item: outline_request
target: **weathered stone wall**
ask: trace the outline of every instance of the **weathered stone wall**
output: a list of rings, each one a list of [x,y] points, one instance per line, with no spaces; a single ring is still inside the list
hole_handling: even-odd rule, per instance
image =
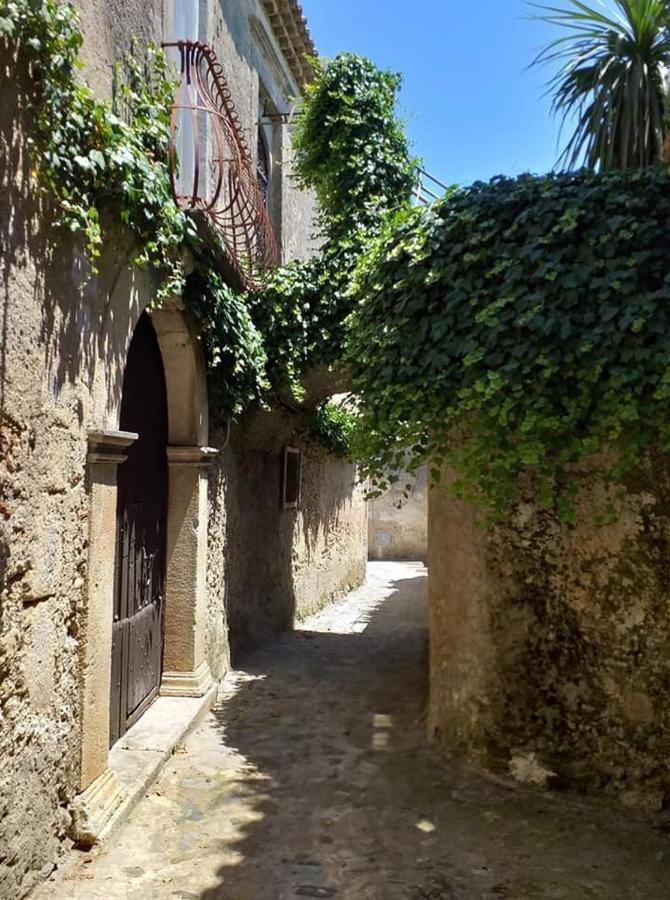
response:
[[[211,469],[210,558],[209,582],[212,608],[223,610],[228,624],[231,652],[252,645],[270,634],[292,626],[294,622],[315,611],[330,600],[364,581],[366,562],[366,509],[361,489],[355,486],[354,467],[301,440],[296,433],[300,421],[290,413],[256,413],[244,417],[239,425],[234,427],[217,465]],[[288,445],[303,449],[302,497],[299,509],[281,509],[283,447]],[[211,438],[215,446],[226,444],[226,433],[214,431]],[[211,637],[210,644],[214,649],[218,639]]]
[[[2,277],[0,302],[0,514],[3,536],[0,571],[0,896],[20,896],[50,867],[69,826],[69,806],[79,788],[82,683],[80,626],[87,595],[88,529],[89,500],[86,472],[87,432],[116,427],[127,342],[141,310],[155,292],[148,274],[127,269],[133,250],[126,236],[111,230],[98,277],[92,277],[79,246],[53,231],[48,200],[37,198],[26,141],[31,126],[27,106],[32,87],[20,53],[4,52],[0,76],[0,238]],[[130,34],[145,36],[162,13],[162,3],[129,2],[113,4],[81,3],[86,33],[87,80],[103,95],[111,81],[112,47],[126,47]]]
[[[2,247],[0,386],[0,509],[4,539],[0,584],[0,896],[20,895],[50,864],[69,823],[67,808],[78,787],[81,683],[79,625],[86,597],[88,520],[86,464],[88,430],[116,427],[126,345],[140,310],[154,293],[147,275],[125,269],[130,249],[123,235],[111,234],[99,277],[86,280],[88,267],[77,247],[52,234],[49,209],[35,205],[22,133],[25,98],[21,81],[18,92],[12,60],[7,59],[0,91],[0,240]]]
[[[593,519],[607,504],[606,492],[593,471],[584,486],[577,526],[569,527],[530,505],[521,506],[509,523],[487,531],[476,525],[472,508],[451,499],[443,486],[430,491],[429,544],[431,664],[430,727],[447,746],[511,768],[518,776],[542,779],[549,770],[555,783],[616,793],[627,803],[659,809],[670,791],[667,763],[670,753],[670,482],[666,463],[657,463],[640,477],[643,493],[630,490],[619,518],[613,523],[599,526]]]
[[[370,501],[368,505],[368,536],[369,558],[373,560],[414,560],[427,561],[428,543],[428,475],[426,466],[422,466],[416,473],[403,473],[397,483],[380,498]],[[405,492],[408,487],[409,496],[405,497]]]
[[[0,71],[0,507],[0,896],[21,896],[52,864],[69,826],[69,808],[81,785],[83,628],[86,621],[90,495],[86,463],[89,432],[117,429],[126,351],[137,319],[156,294],[152,276],[131,267],[134,249],[126,234],[110,228],[99,276],[92,276],[79,245],[53,230],[47,198],[38,199],[26,146],[30,123],[27,108],[31,85],[20,55],[4,51]],[[113,63],[129,45],[132,36],[161,43],[165,11],[163,0],[78,0],[84,27],[84,78],[99,96],[110,97]],[[242,121],[254,145],[258,108],[258,48],[252,45],[249,14],[264,19],[255,0],[244,3],[200,3],[209,35],[229,75]],[[216,579],[231,548],[245,545],[212,528],[209,555],[213,561],[208,612],[207,654],[218,677],[228,668],[228,651],[223,591]],[[308,252],[312,204],[283,178],[281,190],[287,194],[281,210],[286,256]],[[310,581],[303,571],[325,551],[324,541],[297,555],[296,581]],[[239,485],[227,489],[241,521],[248,501]],[[280,105],[272,71],[262,79]],[[213,498],[212,519],[216,521],[226,492]],[[246,483],[250,491],[264,484],[261,470]],[[244,583],[238,581],[238,605],[244,602]],[[281,144],[282,161],[290,156],[286,141]],[[293,525],[275,523],[291,533]],[[256,518],[255,532],[265,523]]]

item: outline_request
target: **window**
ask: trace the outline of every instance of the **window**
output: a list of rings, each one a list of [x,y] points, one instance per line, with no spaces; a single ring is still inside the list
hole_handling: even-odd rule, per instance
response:
[[[302,463],[302,453],[299,449],[291,447],[284,448],[283,467],[282,490],[282,509],[297,509],[300,503],[301,487]]]
[[[267,144],[262,125],[258,128],[257,145],[257,161],[256,174],[258,186],[264,202],[267,209],[268,203],[269,188],[270,178],[270,159]]]
[[[281,257],[282,231],[282,212],[283,182],[282,162],[286,149],[286,128],[288,113],[280,113],[272,99],[262,84],[259,86],[258,105],[258,120],[256,128],[255,160],[256,182],[276,240],[279,245]]]

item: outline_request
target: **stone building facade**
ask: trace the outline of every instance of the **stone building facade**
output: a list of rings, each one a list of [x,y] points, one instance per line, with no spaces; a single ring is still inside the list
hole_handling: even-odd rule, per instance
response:
[[[431,489],[429,503],[429,576],[431,655],[429,724],[431,732],[452,751],[464,753],[525,780],[574,789],[607,792],[629,805],[657,812],[668,807],[670,783],[667,762],[670,751],[670,583],[668,579],[670,552],[669,486],[666,461],[657,459],[632,479],[616,519],[602,519],[610,503],[620,504],[616,493],[598,478],[598,464],[584,472],[576,524],[569,525],[527,501],[503,524],[484,529],[470,505],[454,500],[447,491],[448,471],[441,485]]]
[[[368,538],[369,560],[400,560],[427,561],[428,545],[428,469],[424,464],[414,473],[400,473],[398,481],[381,497],[368,502]]]
[[[230,428],[210,418],[206,374],[197,332],[179,298],[151,310],[156,288],[151,273],[130,266],[133,250],[128,234],[109,229],[98,273],[91,277],[81,247],[52,229],[48,199],[35,192],[28,152],[30,80],[19,55],[3,54],[0,85],[0,234],[2,271],[0,361],[0,896],[21,896],[51,867],[64,840],[92,840],[109,828],[129,797],[112,760],[110,719],[118,680],[110,665],[116,633],[113,618],[118,565],[117,516],[123,467],[142,433],[121,427],[129,409],[130,358],[142,332],[158,363],[153,376],[163,381],[166,410],[162,448],[167,473],[163,633],[157,655],[160,701],[196,711],[209,702],[236,649],[284,627],[363,579],[366,559],[366,509],[351,466],[304,442],[297,417],[289,412],[251,412]],[[309,253],[313,218],[312,198],[297,191],[290,177],[290,134],[282,118],[264,118],[264,111],[287,112],[309,72],[303,56],[313,48],[296,0],[141,0],[78,0],[84,30],[83,75],[99,97],[110,97],[113,65],[135,36],[139,43],[193,37],[210,43],[224,68],[245,135],[252,148],[265,139],[271,171],[270,210],[284,260]],[[302,451],[300,504],[281,503],[286,447]],[[135,579],[151,580],[151,560]]]

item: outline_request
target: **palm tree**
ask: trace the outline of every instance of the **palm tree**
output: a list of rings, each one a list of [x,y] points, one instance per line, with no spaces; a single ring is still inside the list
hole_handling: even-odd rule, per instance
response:
[[[600,170],[633,167],[645,167],[660,163],[666,126],[667,65],[670,60],[670,4],[664,0],[596,0],[597,6],[577,0],[566,0],[568,5],[561,8],[533,2],[529,4],[543,13],[532,17],[566,28],[568,33],[550,42],[533,63],[560,66],[547,86],[553,95],[552,109],[573,132],[557,164],[568,168],[581,165]]]

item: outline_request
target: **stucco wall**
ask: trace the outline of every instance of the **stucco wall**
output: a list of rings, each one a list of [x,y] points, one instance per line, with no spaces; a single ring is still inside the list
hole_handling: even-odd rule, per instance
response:
[[[373,560],[415,560],[426,561],[428,540],[428,475],[426,466],[422,466],[416,473],[403,473],[397,483],[380,498],[370,501],[368,505],[368,536],[369,558]]]
[[[69,825],[69,807],[80,786],[83,629],[86,618],[90,492],[86,465],[88,432],[117,429],[126,350],[139,315],[156,294],[151,275],[129,267],[134,250],[126,234],[110,229],[98,276],[92,276],[79,246],[53,230],[47,200],[36,193],[27,152],[29,80],[20,56],[4,53],[0,69],[0,383],[0,896],[20,896],[51,866]],[[164,12],[162,0],[79,0],[84,28],[84,78],[99,96],[110,96],[112,64],[128,46],[131,36],[161,42]],[[255,0],[246,3],[210,4],[204,20],[230,79],[242,121],[253,142],[258,112],[258,50],[252,46],[248,14],[258,9]],[[236,540],[212,529],[209,559],[220,560],[212,569],[208,611],[208,655],[217,676],[229,665],[223,585],[216,578]],[[295,193],[285,178],[282,189],[288,193],[282,209],[285,254],[308,253],[311,200]],[[309,582],[305,568],[316,556],[297,551],[296,581]],[[242,485],[236,487],[235,514],[244,519],[245,500]],[[264,485],[260,473],[246,481],[249,491]],[[223,491],[213,498],[212,519],[216,520]],[[270,72],[265,86],[278,95]],[[234,27],[232,34],[224,22],[224,12]],[[232,477],[236,467],[226,462]]]
[[[579,510],[579,524],[570,528],[529,504],[520,507],[509,522],[488,532],[475,524],[473,510],[451,499],[443,487],[431,490],[429,525],[431,672],[430,727],[448,747],[480,758],[535,777],[555,773],[548,780],[575,787],[610,791],[630,804],[660,809],[670,790],[667,766],[670,750],[670,484],[666,462],[654,464],[630,490],[621,515],[611,524],[597,525],[593,517],[606,507],[607,494],[593,472],[587,478]]]
[[[289,413],[256,413],[246,416],[232,432],[219,460],[210,473],[210,495],[212,499],[209,579],[212,608],[224,610],[232,652],[251,645],[274,632],[287,628],[345,591],[359,585],[364,580],[366,563],[366,509],[361,489],[355,486],[355,468],[298,437],[299,420]],[[283,448],[288,445],[303,449],[302,496],[300,508],[283,510],[280,503]],[[213,651],[220,639],[217,635],[218,613],[209,639]],[[226,433],[214,431],[211,438],[215,446],[225,443]]]
[[[111,99],[114,67],[121,54],[129,48],[130,40],[135,37],[138,49],[150,42],[159,44],[163,38],[164,0],[71,0],[79,11],[84,35],[84,42],[81,49],[81,58],[85,65],[84,79],[99,98]]]
[[[262,121],[271,156],[270,211],[282,260],[301,258],[309,254],[314,248],[313,238],[315,205],[311,195],[297,190],[293,179],[292,156],[289,127],[263,119],[263,109],[260,103],[261,90],[268,96],[271,107],[268,112],[291,115],[300,91],[284,59],[260,0],[220,0],[220,3],[201,4],[200,23],[201,38],[210,42],[223,66],[247,144],[255,155],[258,136],[258,126]]]
[[[79,626],[86,595],[88,523],[88,497],[85,466],[88,430],[116,427],[126,345],[140,310],[154,293],[147,275],[124,268],[130,249],[124,236],[111,234],[99,277],[86,280],[87,266],[76,246],[52,236],[49,208],[34,205],[22,132],[24,96],[12,77],[12,88],[0,87],[0,234],[3,282],[0,297],[0,510],[6,542],[0,582],[0,896],[20,895],[51,862],[69,823],[67,808],[77,790],[81,684]]]

